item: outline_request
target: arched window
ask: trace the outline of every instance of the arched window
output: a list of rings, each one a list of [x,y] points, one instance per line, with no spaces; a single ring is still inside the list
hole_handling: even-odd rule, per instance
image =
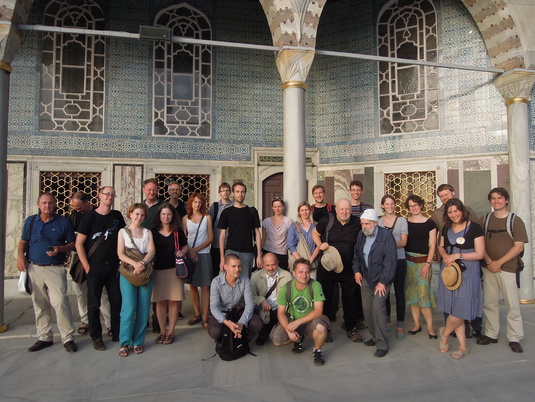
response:
[[[211,136],[212,110],[212,57],[211,48],[205,45],[173,43],[161,41],[154,44],[153,55],[153,136],[201,137],[206,138]],[[203,14],[186,4],[182,4],[162,10],[156,17],[154,25],[170,28],[173,36],[188,37],[207,40],[211,39],[211,28],[207,19]]]
[[[394,63],[379,62],[379,88],[380,134],[399,134],[435,130],[439,130],[438,97],[438,72],[436,68],[432,67]],[[378,52],[380,56],[402,58],[423,61],[437,61],[437,23],[436,12],[432,2],[425,0],[397,0],[385,7],[379,16],[378,25]]]
[[[41,87],[40,98],[40,129],[44,131],[103,132],[104,119],[105,63],[106,44],[104,37],[77,34],[44,32],[42,39]],[[53,0],[47,5],[44,16],[44,25],[60,27],[81,28],[92,30],[105,30],[104,15],[99,5],[93,1],[75,2],[64,0]]]

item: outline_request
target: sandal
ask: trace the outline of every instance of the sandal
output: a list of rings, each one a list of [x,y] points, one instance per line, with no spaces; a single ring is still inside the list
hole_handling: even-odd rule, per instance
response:
[[[165,342],[166,336],[162,334],[161,334],[156,338],[155,342],[158,344],[164,344]]]
[[[439,332],[441,339],[439,342],[439,349],[441,353],[447,353],[449,350],[449,344],[448,337],[445,337],[441,334],[443,334],[444,327],[440,327],[442,328],[439,328]],[[448,341],[447,343],[443,343],[442,340],[444,340],[444,339]]]
[[[193,315],[195,316],[188,321],[188,325],[192,326],[202,321],[202,317],[198,315]]]
[[[129,355],[129,347],[128,345],[124,345],[120,348],[119,355],[119,356],[124,357],[125,357]]]
[[[460,359],[469,353],[469,349],[461,346],[459,346],[459,349],[451,354],[451,357],[455,359]]]
[[[166,336],[163,342],[163,344],[172,344],[174,342],[175,338],[175,336],[173,335],[169,335],[167,336]]]
[[[113,337],[113,333],[111,328],[109,326],[107,329],[107,335],[111,337]]]
[[[143,353],[143,347],[140,345],[135,345],[133,348],[133,350],[135,354],[139,354]]]
[[[90,328],[88,324],[86,323],[82,323],[82,325],[78,328],[77,332],[80,334],[84,335],[88,333]]]
[[[209,325],[208,320],[206,320],[202,322],[203,328],[206,331],[208,331]]]

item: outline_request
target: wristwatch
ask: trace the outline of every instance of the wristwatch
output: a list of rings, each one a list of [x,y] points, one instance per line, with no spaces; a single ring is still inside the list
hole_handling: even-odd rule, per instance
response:
[[[464,254],[460,253],[459,258],[461,260],[463,260],[463,255]]]

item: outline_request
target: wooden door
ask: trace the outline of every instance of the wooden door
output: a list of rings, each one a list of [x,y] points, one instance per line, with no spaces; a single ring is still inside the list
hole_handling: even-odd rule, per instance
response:
[[[261,220],[271,216],[272,215],[271,202],[272,198],[278,196],[283,196],[283,173],[277,173],[265,179],[262,184],[262,213]]]

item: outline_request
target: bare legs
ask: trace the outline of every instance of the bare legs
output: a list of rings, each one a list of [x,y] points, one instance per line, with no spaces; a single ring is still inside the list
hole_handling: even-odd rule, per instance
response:
[[[426,322],[429,334],[434,335],[436,334],[433,328],[433,315],[432,308],[424,307],[419,307],[411,304],[411,312],[414,322],[414,326],[412,331],[416,331],[421,328],[420,319],[420,313],[423,315]]]
[[[195,315],[202,317],[203,322],[207,322],[208,318],[209,303],[210,295],[210,286],[205,286],[201,287],[201,292],[202,296],[200,299],[198,288],[190,284],[190,292]]]
[[[160,328],[161,335],[165,337],[170,336],[174,336],[174,333],[176,324],[182,303],[182,301],[178,301],[164,300],[166,301],[156,302],[156,313],[158,321]],[[167,318],[169,318],[169,329],[166,331],[167,323]]]

